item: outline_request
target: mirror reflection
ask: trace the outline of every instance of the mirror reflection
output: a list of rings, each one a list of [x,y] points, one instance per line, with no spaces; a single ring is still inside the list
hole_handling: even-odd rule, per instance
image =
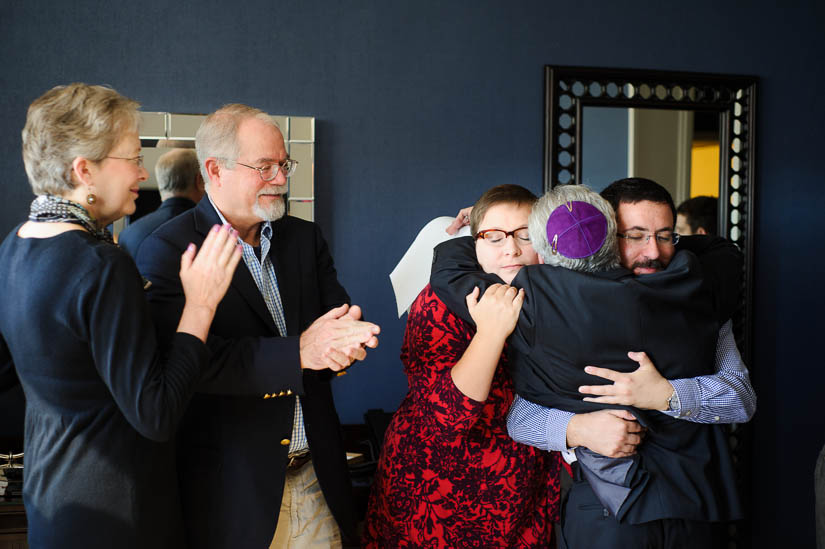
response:
[[[581,155],[581,182],[599,192],[616,179],[623,177],[644,177],[661,183],[670,191],[677,205],[685,204],[690,214],[681,215],[680,233],[687,234],[697,232],[715,233],[720,180],[719,165],[720,150],[719,131],[720,122],[718,112],[662,109],[584,106],[582,110]],[[701,211],[703,217],[699,225],[692,228],[686,217],[698,217]],[[712,222],[705,220],[709,206],[714,209]],[[563,167],[571,161],[560,155],[559,162]]]
[[[717,234],[718,202],[720,180],[719,165],[720,148],[719,131],[719,114],[715,112],[663,109],[586,106],[582,108],[581,181],[598,192],[620,177],[642,177],[658,181],[669,190],[679,208],[676,230],[681,234]],[[559,163],[563,166],[570,163],[569,153],[563,151],[559,156]]]

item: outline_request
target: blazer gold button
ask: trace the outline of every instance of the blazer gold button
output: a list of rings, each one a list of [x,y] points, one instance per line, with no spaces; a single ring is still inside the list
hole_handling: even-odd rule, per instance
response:
[[[290,444],[290,440],[285,438],[281,440],[280,443],[283,446],[287,446]]]
[[[265,394],[263,397],[263,399],[267,399],[271,398],[271,395],[269,394]]]
[[[292,395],[292,391],[291,390],[287,390],[286,393],[286,395]]]
[[[286,394],[285,391],[281,391],[278,395],[279,396],[284,396]]]

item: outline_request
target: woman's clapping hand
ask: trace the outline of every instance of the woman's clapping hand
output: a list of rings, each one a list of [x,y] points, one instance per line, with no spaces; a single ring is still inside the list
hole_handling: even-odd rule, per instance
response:
[[[212,315],[226,292],[242,255],[240,246],[237,241],[237,232],[228,225],[222,227],[215,225],[210,231],[196,255],[196,246],[192,243],[182,255],[181,260],[180,277],[186,299],[186,306],[207,309]]]

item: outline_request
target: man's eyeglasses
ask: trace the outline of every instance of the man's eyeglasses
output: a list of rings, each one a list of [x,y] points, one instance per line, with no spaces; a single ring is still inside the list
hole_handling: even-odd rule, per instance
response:
[[[139,155],[131,158],[126,157],[122,157],[106,156],[105,158],[113,159],[117,159],[129,161],[135,164],[139,167],[143,167],[144,163],[144,155]]]
[[[504,244],[507,237],[512,236],[517,244],[530,244],[530,239],[529,232],[527,227],[521,227],[512,231],[505,231],[497,229],[491,229],[479,231],[475,235],[475,239],[481,239],[490,244],[496,246],[500,246]]]
[[[235,161],[236,164],[258,171],[260,176],[263,181],[268,182],[274,180],[280,171],[282,172],[285,178],[290,177],[295,171],[297,167],[298,161],[291,159],[287,159],[281,163],[275,163],[260,167],[248,165]]]
[[[656,243],[662,245],[673,245],[677,244],[680,238],[680,234],[670,231],[663,231],[655,234],[636,231],[632,231],[624,233],[617,233],[617,236],[626,240],[630,245],[637,246],[646,245],[649,241],[651,237],[655,237]]]

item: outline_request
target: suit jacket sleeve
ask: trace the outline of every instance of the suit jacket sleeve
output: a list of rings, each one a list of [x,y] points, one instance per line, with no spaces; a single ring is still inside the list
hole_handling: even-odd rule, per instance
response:
[[[502,284],[503,280],[495,274],[485,273],[477,260],[472,237],[460,237],[441,243],[434,249],[430,283],[433,290],[440,300],[457,316],[475,326],[466,304],[466,296],[477,286],[480,290],[481,296],[490,285],[497,284]]]
[[[687,250],[693,252],[698,258],[701,265],[704,282],[711,289],[718,320],[723,323],[732,317],[740,305],[740,292],[742,287],[744,258],[742,253],[735,244],[721,237],[698,235],[681,237],[678,246],[678,250]]]
[[[196,390],[205,393],[233,395],[259,396],[266,393],[290,389],[302,395],[303,387],[299,354],[299,337],[220,337],[211,332],[206,343],[212,353],[208,369],[204,372]],[[185,298],[179,276],[181,250],[178,244],[156,234],[151,234],[141,245],[137,260],[139,270],[152,284],[147,292],[147,296],[160,341],[167,343],[175,332],[185,303]],[[226,297],[218,308],[216,315],[232,315],[230,311],[222,311],[226,304]],[[236,279],[246,267],[241,261],[234,275]]]
[[[337,274],[332,257],[329,251],[328,245],[323,237],[319,228],[315,224],[314,229],[315,246],[317,261],[318,285],[321,295],[321,306],[324,313],[332,309],[341,305],[350,303],[350,297],[337,279]],[[302,330],[306,328],[305,325]]]
[[[477,260],[474,243],[472,237],[461,237],[439,244],[434,251],[431,279],[431,286],[434,292],[453,314],[475,326],[466,304],[466,296],[477,286],[480,290],[480,297],[492,284],[504,284],[503,280],[497,275],[484,272]],[[517,288],[523,288],[526,293],[526,298],[516,327],[508,339],[508,344],[524,353],[530,353],[536,328],[535,301],[530,299],[531,292],[530,285],[531,281],[527,273],[527,269],[522,268],[510,284]]]
[[[316,270],[318,278],[318,288],[321,299],[321,315],[332,309],[351,302],[350,297],[338,280],[333,258],[330,253],[327,242],[323,237],[318,226],[314,224],[314,232],[316,256]],[[335,377],[336,373],[330,370],[312,372],[322,378],[329,379]],[[316,318],[307,319],[306,325],[300,328],[302,333]]]

